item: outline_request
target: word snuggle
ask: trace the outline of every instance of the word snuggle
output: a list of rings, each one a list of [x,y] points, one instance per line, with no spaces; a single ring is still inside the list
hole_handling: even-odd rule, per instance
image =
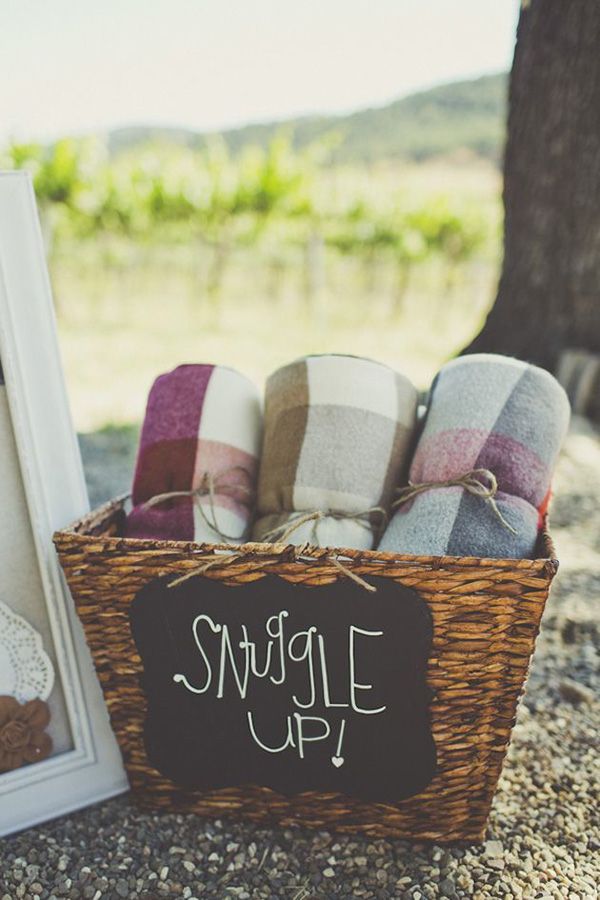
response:
[[[318,587],[291,584],[271,574],[254,582],[234,587],[197,575],[172,588],[167,577],[150,582],[138,593],[130,609],[131,630],[143,663],[142,683],[147,699],[145,746],[149,762],[159,772],[183,788],[207,790],[254,783],[287,795],[312,790],[331,791],[375,801],[398,800],[422,790],[435,774],[435,748],[430,729],[426,671],[433,633],[429,608],[415,591],[382,577],[369,579],[378,589],[373,593],[346,579]]]

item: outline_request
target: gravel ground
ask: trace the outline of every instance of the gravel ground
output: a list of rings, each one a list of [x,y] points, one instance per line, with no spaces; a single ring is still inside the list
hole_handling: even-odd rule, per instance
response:
[[[237,822],[207,821],[192,815],[152,815],[138,811],[127,795],[11,837],[0,845],[0,900],[37,897],[100,898],[281,898],[287,900],[336,897],[395,898],[569,898],[597,898],[600,869],[600,833],[598,818],[598,704],[600,628],[597,611],[600,582],[600,442],[598,433],[582,420],[575,421],[559,469],[553,513],[553,531],[562,563],[546,613],[525,698],[521,704],[510,752],[495,800],[486,841],[481,845],[443,847],[399,841],[372,840],[297,829],[260,828]],[[134,453],[135,431],[113,431],[81,438],[93,502],[127,489]]]

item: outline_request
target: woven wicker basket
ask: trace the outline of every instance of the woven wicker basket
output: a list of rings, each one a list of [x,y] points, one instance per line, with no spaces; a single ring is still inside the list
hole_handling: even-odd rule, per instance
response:
[[[372,551],[339,550],[347,567],[358,574],[388,577],[416,589],[431,610],[434,633],[427,678],[432,691],[431,722],[437,753],[438,775],[418,796],[393,804],[370,803],[335,794],[307,793],[286,797],[260,786],[230,788],[204,793],[182,790],[152,768],[145,755],[143,740],[145,698],[140,685],[141,662],[130,632],[128,610],[133,597],[148,581],[163,575],[189,571],[224,547],[181,542],[127,539],[120,536],[124,520],[123,498],[106,504],[53,536],[87,638],[133,790],[144,804],[163,809],[192,811],[209,816],[237,815],[260,823],[293,824],[373,835],[444,841],[482,839],[507,746],[550,585],[557,569],[553,545],[546,531],[541,535],[537,560],[522,560],[402,556]],[[249,543],[239,547],[239,559],[211,566],[205,576],[235,585],[255,580],[268,572],[294,582],[317,586],[346,576],[331,562],[332,550],[313,548],[298,561],[294,546]]]

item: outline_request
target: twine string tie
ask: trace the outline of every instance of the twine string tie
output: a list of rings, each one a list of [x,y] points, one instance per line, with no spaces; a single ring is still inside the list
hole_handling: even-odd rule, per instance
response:
[[[318,543],[318,523],[325,519],[332,519],[340,521],[353,521],[369,531],[374,531],[376,536],[382,531],[387,522],[388,516],[386,510],[378,505],[356,513],[350,513],[331,510],[316,510],[300,513],[296,516],[266,532],[262,539],[266,542],[286,543],[291,535],[299,528],[305,524],[312,522],[310,534],[314,543]],[[373,521],[374,517],[379,520],[375,524]]]
[[[389,516],[383,507],[375,506],[363,511],[355,513],[349,513],[332,510],[314,510],[299,514],[290,520],[266,532],[262,539],[266,542],[286,543],[294,532],[303,525],[312,522],[311,533],[311,540],[315,545],[318,541],[317,530],[319,522],[327,518],[343,521],[354,521],[366,529],[378,534],[382,532]],[[344,575],[371,593],[376,592],[377,588],[347,567],[336,556],[332,556],[327,559]],[[372,522],[374,518],[378,519],[377,523]]]
[[[220,529],[217,522],[215,496],[220,493],[236,499],[244,498],[246,504],[250,505],[254,498],[254,490],[246,485],[239,483],[234,483],[226,478],[234,472],[241,472],[250,482],[252,477],[249,471],[245,467],[237,465],[225,468],[215,473],[207,471],[203,472],[198,487],[192,489],[165,492],[155,495],[143,503],[143,509],[149,509],[171,500],[186,497],[192,498],[206,524],[226,543],[239,542],[241,538],[239,535],[229,535]],[[201,499],[208,497],[209,516],[207,514],[206,507]]]
[[[226,542],[239,541],[239,537],[227,535],[219,528],[216,520],[215,495],[220,493],[235,497],[241,495],[245,497],[247,503],[252,503],[255,495],[252,489],[242,484],[234,484],[223,479],[233,471],[241,471],[250,481],[251,477],[247,469],[240,466],[233,466],[215,473],[204,472],[199,485],[194,489],[165,492],[152,497],[144,503],[143,507],[149,509],[173,499],[191,497],[197,506],[206,523]],[[379,516],[379,529],[383,529],[387,519],[387,512],[381,506],[373,508],[357,514],[317,511],[302,514],[267,533],[264,539],[268,542],[285,542],[292,533],[303,524],[309,521],[313,521],[313,535],[316,539],[316,526],[319,521],[326,517],[356,521],[366,528],[372,528],[371,516]],[[226,567],[241,559],[236,552],[228,554],[216,554],[168,583],[170,588],[178,586],[194,576],[203,574],[212,567]],[[375,592],[377,589],[347,567],[335,557],[331,556],[327,559],[343,574],[370,592]],[[306,542],[296,549],[296,557],[302,555],[310,544]],[[208,497],[210,514],[209,518],[201,501],[202,497]]]
[[[420,494],[430,490],[453,486],[460,487],[472,495],[481,499],[488,504],[502,525],[515,535],[519,532],[506,520],[500,511],[495,498],[498,491],[498,482],[494,473],[485,468],[476,468],[458,477],[446,480],[415,483],[409,481],[408,486],[398,489],[396,498],[392,504],[392,509],[397,509]]]

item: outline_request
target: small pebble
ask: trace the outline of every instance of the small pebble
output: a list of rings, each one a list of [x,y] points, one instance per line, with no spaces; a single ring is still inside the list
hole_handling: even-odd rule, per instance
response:
[[[583,703],[590,704],[594,699],[595,695],[593,690],[582,684],[572,679],[563,679],[559,684],[559,691],[562,697],[569,702],[575,704]]]
[[[501,842],[497,840],[489,840],[485,842],[484,848],[485,856],[495,858],[500,858],[503,856],[504,850],[503,846]]]
[[[447,877],[440,882],[439,887],[440,893],[445,897],[452,898],[456,897],[456,887],[454,882],[451,878]]]

